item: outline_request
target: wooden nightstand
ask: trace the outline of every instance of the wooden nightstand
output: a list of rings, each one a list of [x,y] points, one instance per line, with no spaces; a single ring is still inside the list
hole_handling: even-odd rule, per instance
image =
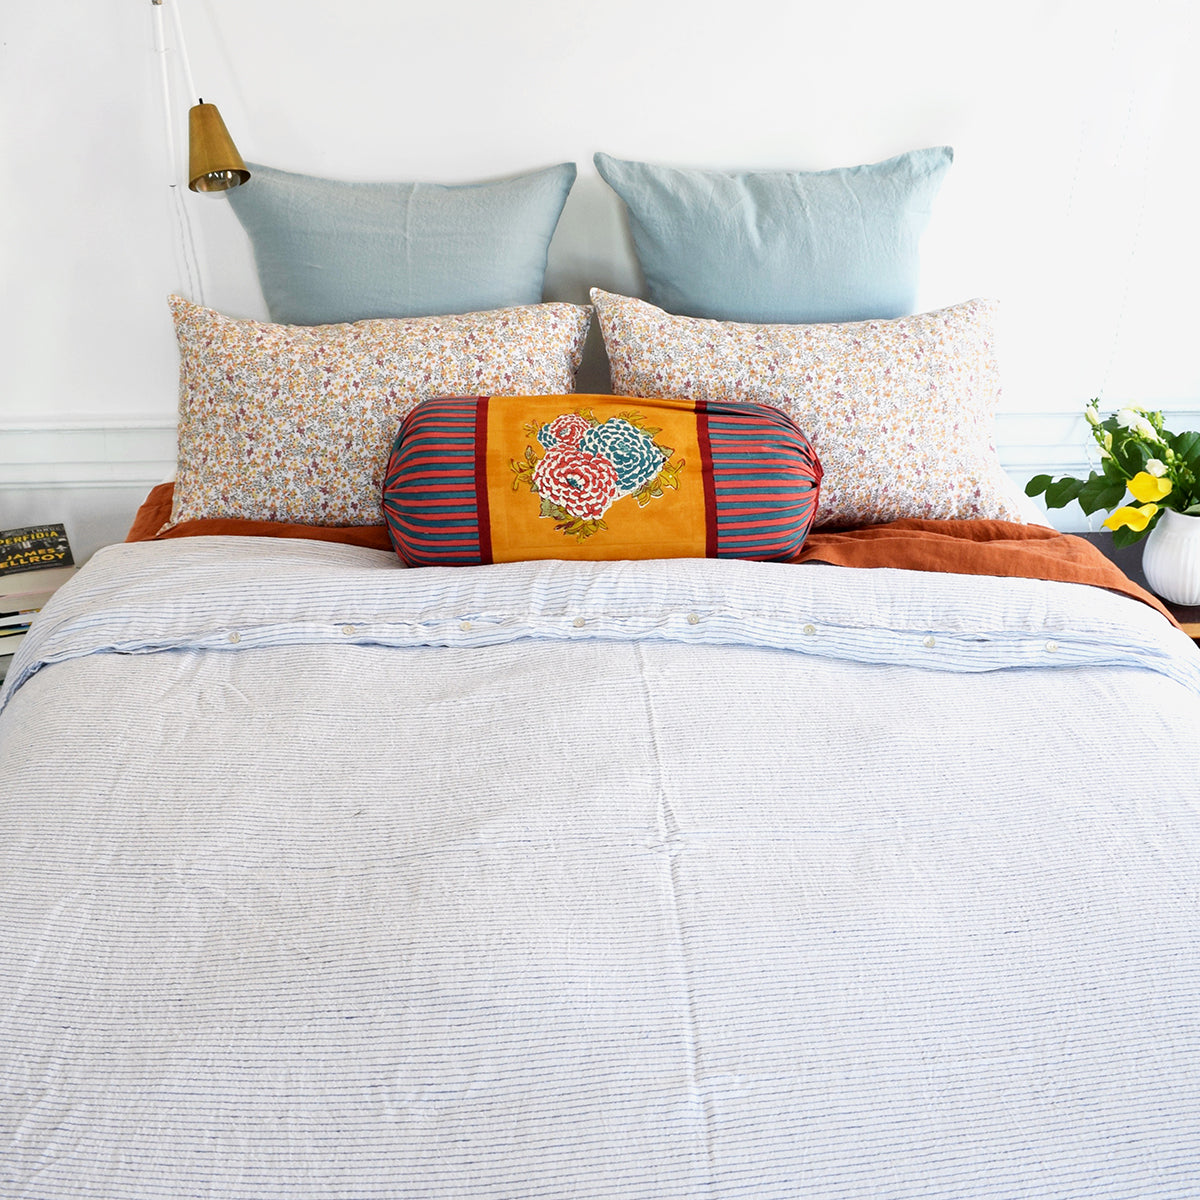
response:
[[[1114,547],[1112,532],[1106,531],[1087,533],[1078,535],[1095,545],[1131,579],[1141,586],[1151,591],[1141,568],[1144,540],[1120,549]],[[1189,636],[1200,643],[1200,606],[1183,606],[1163,600],[1163,604],[1172,614]]]

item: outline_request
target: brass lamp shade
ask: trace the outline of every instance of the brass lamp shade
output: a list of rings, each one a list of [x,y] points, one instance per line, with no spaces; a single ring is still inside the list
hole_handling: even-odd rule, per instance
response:
[[[250,179],[250,174],[237,150],[215,105],[201,101],[189,110],[189,189],[200,192],[221,191],[238,186]]]

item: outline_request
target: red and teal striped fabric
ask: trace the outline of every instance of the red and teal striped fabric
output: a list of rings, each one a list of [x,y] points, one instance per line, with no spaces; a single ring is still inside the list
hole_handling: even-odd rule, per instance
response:
[[[477,410],[483,398],[451,398],[432,399],[419,405],[407,416],[393,445],[383,487],[383,510],[392,543],[402,558],[411,565],[461,565],[482,562],[480,543],[480,503],[477,493]]]
[[[720,557],[775,561],[796,557],[816,516],[821,476],[819,459],[804,435],[784,412],[767,406],[572,394],[560,397],[450,397],[423,402],[408,414],[394,443],[383,486],[382,508],[394,549],[408,565],[472,565],[523,557],[599,558]],[[563,508],[561,476],[556,508],[547,501],[548,484],[529,486],[539,463],[564,452],[551,440],[560,423],[541,424],[548,406],[573,428],[600,434],[618,424],[626,444],[639,441],[651,464],[662,450],[662,479],[652,478],[653,465],[623,494],[618,490],[599,517],[592,511],[577,521]],[[525,518],[548,517],[537,532],[551,531],[541,545],[513,543],[513,521],[504,522],[507,531],[494,546],[493,519],[510,505]],[[651,509],[656,513],[676,512],[668,538],[638,514]],[[584,433],[579,459],[593,462],[606,439]],[[505,442],[496,430],[523,429],[519,438]]]
[[[706,483],[711,473],[712,521],[707,557],[781,561],[794,557],[803,545],[816,513],[821,472],[818,456],[794,422],[782,411],[766,406],[700,402],[695,405],[702,432],[702,454],[705,428],[711,457],[706,464]]]

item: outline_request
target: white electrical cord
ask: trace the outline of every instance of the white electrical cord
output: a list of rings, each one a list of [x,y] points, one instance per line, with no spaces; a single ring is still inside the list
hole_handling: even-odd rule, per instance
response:
[[[190,61],[182,27],[179,4],[179,0],[172,0],[170,7],[177,51],[178,50],[189,97],[189,104],[197,103],[199,99],[196,89],[190,65]]]
[[[178,236],[182,271],[186,280],[187,298],[202,305],[206,303],[196,247],[185,195],[179,185],[182,173],[177,150],[169,72],[162,16],[163,0],[151,0],[154,24],[155,50],[159,60],[163,95],[163,113],[169,172],[170,202]],[[173,11],[176,40],[189,91],[194,93],[191,76],[177,11]]]

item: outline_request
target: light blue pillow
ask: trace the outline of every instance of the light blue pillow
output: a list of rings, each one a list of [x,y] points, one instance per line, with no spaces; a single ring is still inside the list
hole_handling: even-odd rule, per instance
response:
[[[920,239],[941,181],[954,156],[950,147],[916,150],[875,164],[817,172],[781,171],[734,172],[675,168],[621,160],[599,152],[593,157],[598,171],[626,204],[634,243],[651,303],[675,314],[746,322],[795,323],[830,322],[899,317],[912,313],[916,304]]]
[[[252,243],[260,282],[273,322],[312,325],[376,318],[455,314],[537,303],[542,299],[548,247],[576,173],[575,163],[567,163],[494,182],[459,185],[340,181],[290,173],[250,163],[251,181],[226,194]]]

